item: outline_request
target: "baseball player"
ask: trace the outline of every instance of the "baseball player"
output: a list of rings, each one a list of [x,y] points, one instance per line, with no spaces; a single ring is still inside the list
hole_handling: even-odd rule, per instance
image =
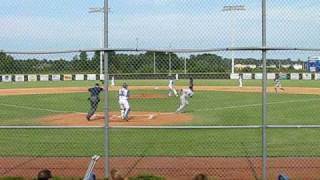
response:
[[[86,117],[87,120],[90,121],[92,116],[94,115],[97,109],[98,105],[100,101],[100,99],[99,95],[103,90],[104,89],[100,87],[99,83],[97,83],[96,82],[95,87],[91,88],[88,89],[89,94],[90,92],[90,97],[87,99],[91,102],[90,103],[91,108]]]
[[[173,93],[175,96],[178,96],[178,94],[174,86],[174,82],[173,77],[170,77],[168,87],[169,91],[168,96],[171,97]]]
[[[240,88],[243,87],[243,74],[241,74],[243,73],[239,74],[239,86]]]
[[[284,89],[281,84],[280,79],[280,75],[278,74],[277,73],[274,80],[275,86],[275,91],[277,95],[278,93],[278,88],[279,88],[284,91]]]
[[[111,81],[111,86],[115,86],[115,79],[113,75]]]
[[[191,76],[189,79],[189,87],[192,87],[192,89],[194,85],[193,81],[193,78]]]
[[[119,89],[119,95],[118,93],[119,99],[120,111],[121,115],[121,119],[124,120],[128,121],[128,117],[130,110],[130,106],[128,101],[130,94],[128,89],[128,85],[125,83],[124,82],[121,89]]]
[[[175,111],[178,113],[184,112],[184,110],[189,103],[188,99],[189,101],[189,97],[190,98],[192,97],[194,93],[193,92],[193,87],[191,86],[188,87],[190,88],[182,89],[181,88],[180,97],[180,105],[178,109]]]

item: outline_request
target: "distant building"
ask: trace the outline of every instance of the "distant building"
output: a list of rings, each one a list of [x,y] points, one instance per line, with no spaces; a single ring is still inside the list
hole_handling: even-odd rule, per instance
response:
[[[287,69],[291,67],[291,65],[289,64],[285,64],[280,66],[283,68],[286,68]]]
[[[275,65],[271,65],[267,66],[267,68],[277,68],[277,66]]]
[[[295,70],[302,70],[303,69],[303,65],[299,64],[294,64],[293,67]]]
[[[235,68],[240,69],[248,68],[253,69],[257,68],[257,66],[252,64],[237,64],[236,63]]]

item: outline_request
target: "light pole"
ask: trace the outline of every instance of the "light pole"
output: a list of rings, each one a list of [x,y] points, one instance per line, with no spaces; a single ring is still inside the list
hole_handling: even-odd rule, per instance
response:
[[[184,74],[187,74],[187,67],[186,69],[187,66],[186,57],[182,58],[184,59]]]
[[[246,11],[246,9],[244,5],[232,5],[228,6],[224,6],[222,10],[224,12],[229,12],[232,13],[232,17],[231,24],[231,46],[234,47],[235,45],[235,36],[236,32],[235,29],[235,25],[236,13],[233,13],[231,12],[235,12]],[[234,71],[234,51],[232,51],[232,68],[231,70],[233,75]]]
[[[153,69],[155,75],[156,73],[156,52],[154,52],[153,55]]]
[[[171,52],[169,52],[169,73],[170,77],[172,73],[171,70],[172,63],[171,60],[172,62],[171,57]],[[170,51],[172,46],[170,42],[169,47]]]
[[[92,8],[89,8],[89,11],[87,12],[92,13],[102,13],[106,12],[104,10],[104,8],[101,8],[96,7]],[[100,75],[103,74],[103,58],[104,52],[102,51],[100,51]],[[100,45],[102,49],[104,46],[104,37],[103,39],[104,33],[104,25],[102,28],[102,37],[100,37]]]

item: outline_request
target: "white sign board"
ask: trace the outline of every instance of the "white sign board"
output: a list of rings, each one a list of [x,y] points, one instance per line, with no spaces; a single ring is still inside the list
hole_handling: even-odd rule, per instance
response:
[[[18,82],[24,82],[24,75],[15,75],[15,81]]]
[[[234,74],[230,74],[230,79],[234,79],[232,80],[236,79],[239,79],[239,74],[237,73],[232,73]]]
[[[104,74],[100,74],[100,80],[104,80]]]
[[[268,80],[272,80],[275,79],[275,73],[267,73],[267,78]]]
[[[60,75],[58,74],[54,74],[56,75],[52,75],[52,81],[60,81]]]
[[[10,75],[2,75],[2,82],[12,82],[12,76]]]
[[[320,73],[316,73],[315,76],[315,80],[320,80]]]
[[[63,78],[65,80],[63,81],[68,81],[72,80],[72,75],[70,74],[65,74]]]
[[[252,79],[252,74],[250,73],[244,73],[243,75],[243,79],[248,79],[246,80]]]
[[[312,74],[310,73],[303,73],[302,77],[304,81],[305,80],[311,80],[312,78]]]
[[[255,79],[258,80],[262,80],[262,73],[255,73]]]
[[[49,81],[49,75],[40,75],[40,81]]]
[[[84,74],[76,74],[75,76],[75,80],[79,81],[84,80]]]
[[[37,75],[28,75],[28,81],[34,81],[32,82],[37,81]]]
[[[95,81],[96,79],[96,74],[87,74],[87,80],[90,80]]]
[[[290,75],[290,79],[293,80],[299,80],[299,73],[291,73]]]

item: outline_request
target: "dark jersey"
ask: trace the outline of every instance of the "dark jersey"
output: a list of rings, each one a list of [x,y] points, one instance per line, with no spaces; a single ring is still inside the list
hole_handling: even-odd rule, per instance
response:
[[[100,92],[103,91],[103,88],[99,87],[92,87],[94,88],[89,88],[88,90],[90,93],[91,97],[99,97]]]

